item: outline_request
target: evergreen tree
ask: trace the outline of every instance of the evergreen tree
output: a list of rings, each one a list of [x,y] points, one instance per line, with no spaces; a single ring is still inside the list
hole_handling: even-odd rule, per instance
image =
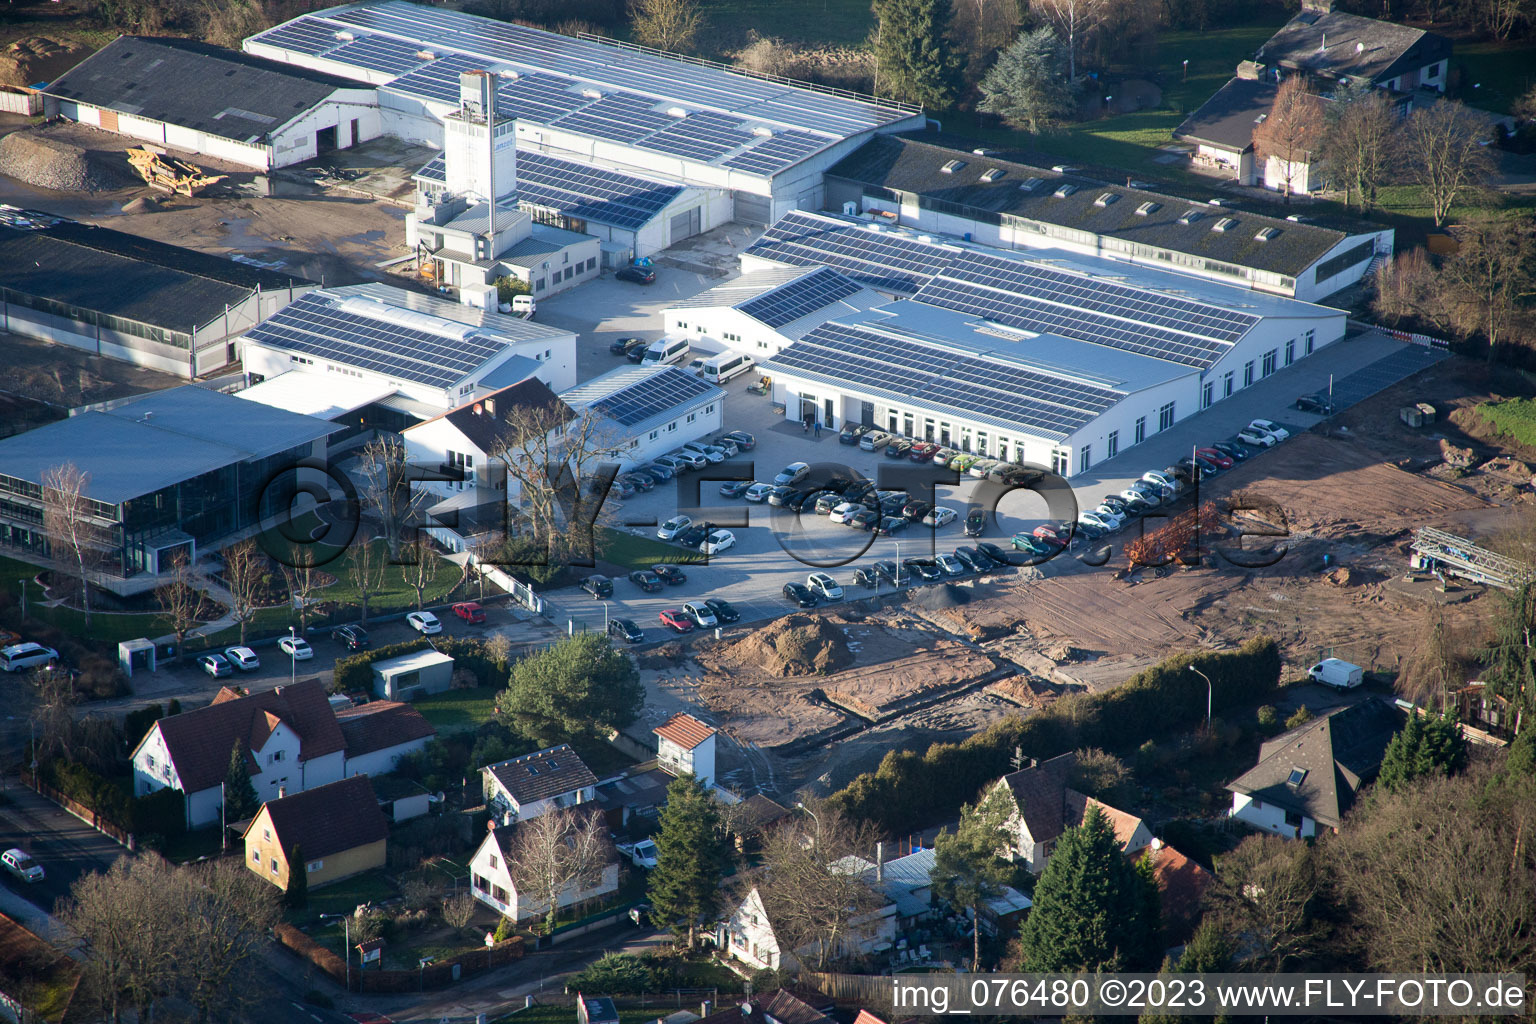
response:
[[[960,83],[960,60],[945,37],[952,15],[952,0],[875,0],[873,8],[877,21],[875,42],[876,70],[876,92],[932,108],[946,108],[954,102]]]
[[[231,823],[253,817],[261,807],[249,775],[246,756],[241,743],[237,740],[232,747],[223,793],[225,822]]]
[[[979,970],[981,906],[988,900],[1000,894],[1012,870],[999,856],[1007,844],[1006,827],[1009,807],[1001,800],[985,798],[976,805],[962,807],[959,823],[954,833],[941,832],[935,841],[935,857],[932,878],[933,893],[957,908],[970,907],[973,912],[973,972]]]
[[[1156,963],[1157,937],[1148,918],[1149,897],[1138,869],[1126,861],[1109,821],[1097,806],[1090,807],[1081,826],[1064,829],[1035,888],[1033,909],[1021,929],[1022,970],[1030,972],[1141,970]]]
[[[1536,710],[1536,587],[1528,583],[1514,592],[1503,595],[1494,630],[1494,637],[1485,654],[1484,661],[1487,668],[1482,677],[1492,692],[1510,701],[1512,711],[1528,717]]]
[[[512,668],[508,688],[497,695],[495,709],[523,735],[546,745],[579,736],[594,736],[631,724],[644,702],[644,691],[633,661],[624,653],[616,651],[603,633],[583,633],[562,640],[544,650],[520,660]]]
[[[1378,783],[1388,791],[1398,791],[1417,779],[1432,775],[1451,776],[1464,768],[1468,757],[1467,745],[1459,725],[1453,720],[1440,715],[1428,716],[1410,714],[1408,720],[1387,746],[1378,776]]]
[[[285,905],[291,909],[299,910],[307,908],[307,864],[304,859],[301,846],[296,843],[288,855],[289,871],[288,883],[284,896]]]
[[[1067,73],[1067,52],[1052,28],[1042,27],[1021,33],[1013,44],[999,54],[997,61],[977,85],[983,97],[976,107],[980,111],[998,114],[1011,127],[1037,134],[1058,127],[1075,109],[1073,89]]]
[[[696,927],[715,921],[720,911],[720,883],[729,860],[714,799],[694,775],[685,773],[669,784],[666,805],[660,813],[658,831],[654,838],[657,849],[657,867],[650,873],[648,893],[656,920],[669,924],[679,935],[686,932],[690,949],[694,944]]]

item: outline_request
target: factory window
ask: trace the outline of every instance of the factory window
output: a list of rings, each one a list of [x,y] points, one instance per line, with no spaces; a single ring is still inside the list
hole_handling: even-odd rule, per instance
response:
[[[686,419],[689,424],[695,422],[696,417],[696,413],[688,413]]]
[[[1118,431],[1111,431],[1108,436],[1107,443],[1107,458],[1114,458],[1118,454],[1119,444],[1119,440]]]
[[[705,414],[712,414],[715,410],[715,404],[710,404],[704,410]]]
[[[1251,386],[1254,382],[1254,367],[1255,365],[1253,361],[1247,361],[1244,367],[1244,387]]]
[[[649,435],[649,440],[653,441],[657,439],[659,435],[659,430],[652,430]]]
[[[1309,355],[1313,353],[1315,345],[1315,330],[1309,330],[1304,334],[1305,342],[1305,354]]]
[[[677,428],[677,422],[675,421],[668,424],[667,429],[669,431],[675,431]]]
[[[1080,450],[1079,471],[1082,472],[1087,471],[1091,465],[1091,445],[1084,444]]]
[[[1202,409],[1208,408],[1213,404],[1214,398],[1214,381],[1208,381],[1204,383],[1202,391]]]
[[[1291,339],[1286,342],[1285,349],[1285,358],[1284,363],[1287,367],[1295,361],[1295,340]]]
[[[1278,349],[1272,349],[1264,354],[1262,358],[1262,376],[1267,377],[1275,372],[1277,365]]]
[[[1175,418],[1175,403],[1170,402],[1161,407],[1159,414],[1159,431],[1168,429],[1173,425]]]
[[[1142,443],[1145,439],[1146,433],[1146,416],[1137,418],[1134,428],[1134,444]]]
[[[1234,375],[1233,371],[1227,371],[1224,376],[1223,381],[1223,397],[1229,397],[1233,394],[1234,386]]]
[[[543,277],[536,280],[534,287],[535,291],[542,291],[546,289],[546,281]]]

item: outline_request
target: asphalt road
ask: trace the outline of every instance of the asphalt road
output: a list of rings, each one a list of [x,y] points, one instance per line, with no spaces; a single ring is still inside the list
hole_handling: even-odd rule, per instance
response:
[[[0,849],[22,848],[45,868],[46,880],[36,883],[25,883],[8,874],[3,876],[3,883],[11,893],[24,899],[43,912],[51,913],[58,898],[65,896],[78,878],[88,873],[107,870],[116,859],[127,852],[122,846],[23,786],[13,777],[4,777],[4,800],[0,802]]]

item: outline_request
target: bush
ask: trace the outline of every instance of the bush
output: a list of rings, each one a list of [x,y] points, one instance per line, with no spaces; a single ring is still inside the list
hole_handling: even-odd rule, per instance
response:
[[[498,921],[493,937],[494,942],[502,942],[507,940],[515,934],[514,927],[511,921],[506,916],[501,916]]]
[[[280,943],[308,961],[338,982],[344,981],[347,975],[346,965],[339,956],[311,938],[291,924],[281,923],[274,928],[274,935]]]
[[[505,654],[492,649],[484,640],[472,637],[439,636],[430,646],[424,637],[388,645],[338,659],[335,664],[332,692],[339,693],[360,691],[371,692],[373,684],[371,667],[374,662],[424,650],[431,646],[455,659],[456,668],[471,672],[480,686],[506,686],[511,668]]]
[[[1303,704],[1285,721],[1284,726],[1286,730],[1295,729],[1305,724],[1314,718],[1313,713]]]
[[[41,766],[40,773],[43,781],[73,801],[89,808],[118,827],[128,829],[132,825],[133,809],[130,799],[122,787],[80,763],[56,759]]]
[[[123,729],[123,736],[129,750],[134,750],[156,721],[165,716],[165,707],[158,703],[126,714]]]
[[[136,833],[155,833],[168,838],[180,836],[185,832],[185,795],[180,791],[167,787],[133,799],[131,811],[131,829]]]
[[[1476,406],[1476,411],[1485,421],[1499,432],[1512,438],[1527,447],[1536,448],[1536,399],[1515,398],[1497,402],[1482,403]]]
[[[1280,731],[1281,725],[1278,710],[1274,705],[1264,705],[1257,709],[1256,718],[1258,729],[1266,736],[1276,735]]]
[[[567,983],[568,989],[624,995],[640,995],[660,991],[664,978],[669,972],[657,970],[651,958],[632,954],[606,954],[583,970],[570,978]]]

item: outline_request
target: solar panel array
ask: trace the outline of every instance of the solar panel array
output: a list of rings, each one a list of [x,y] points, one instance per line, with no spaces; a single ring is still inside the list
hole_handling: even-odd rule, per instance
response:
[[[946,349],[920,340],[862,327],[831,323],[819,326],[773,357],[773,363],[888,393],[894,398],[919,402],[1067,436],[1126,397],[1121,392]]]
[[[746,252],[780,262],[801,266],[828,266],[872,287],[899,293],[914,293],[952,258],[956,250],[854,226],[847,223],[800,211],[792,211],[766,231]]]
[[[446,184],[446,168],[445,157],[441,154],[433,158],[415,173],[414,177],[422,178],[439,183]]]
[[[682,193],[683,187],[663,184],[534,152],[519,152],[517,159],[519,201],[556,209],[569,216],[631,229],[641,227]]]
[[[249,340],[428,385],[447,388],[459,382],[507,347],[505,341],[474,334],[460,340],[344,311],[330,296],[307,294],[247,333]]]
[[[701,162],[716,162],[747,173],[770,175],[852,135],[911,116],[915,111],[734,74],[728,71],[540,31],[452,11],[387,0],[371,6],[303,16],[254,37],[253,41],[315,56],[323,56],[377,73],[401,74],[387,89],[437,103],[456,103],[459,70],[493,70],[503,75],[498,94],[509,115]],[[419,49],[437,54],[439,60],[425,66],[413,56]],[[357,37],[353,44],[334,38],[343,29]],[[691,113],[679,119],[665,110],[680,106]]]
[[[823,268],[812,272],[767,293],[741,304],[737,309],[772,328],[777,328],[823,308],[860,290],[860,284],[834,271]]]
[[[649,375],[592,404],[593,408],[622,426],[634,426],[658,414],[703,397],[714,387],[675,367],[668,367],[663,371]]]

